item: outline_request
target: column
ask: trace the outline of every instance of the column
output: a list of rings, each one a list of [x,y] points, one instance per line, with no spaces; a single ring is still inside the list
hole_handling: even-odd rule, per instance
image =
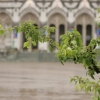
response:
[[[83,45],[84,46],[86,46],[86,25],[84,24],[83,26],[82,33]]]
[[[20,37],[19,42],[19,47],[22,52],[23,50],[23,33],[19,33],[19,39]]]
[[[60,25],[56,24],[55,36],[55,41],[58,42],[59,42],[59,26]]]
[[[95,25],[93,22],[92,27],[92,38],[97,38],[96,34]]]
[[[68,29],[67,27],[68,27],[66,23],[65,26],[65,34]]]

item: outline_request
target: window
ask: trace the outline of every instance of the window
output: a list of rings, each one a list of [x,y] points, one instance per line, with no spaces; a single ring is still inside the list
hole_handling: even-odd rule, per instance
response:
[[[77,25],[77,30],[81,35],[82,37],[82,25],[78,24],[80,25]]]
[[[88,45],[89,44],[92,37],[92,26],[91,25],[87,25],[86,28],[86,45]]]
[[[55,31],[50,34],[50,38],[54,40],[52,41],[55,41]],[[55,27],[55,25],[53,24],[51,24],[50,27]]]
[[[60,36],[64,34],[65,32],[65,27],[62,23],[60,26],[59,24],[59,43],[61,43],[61,41]]]

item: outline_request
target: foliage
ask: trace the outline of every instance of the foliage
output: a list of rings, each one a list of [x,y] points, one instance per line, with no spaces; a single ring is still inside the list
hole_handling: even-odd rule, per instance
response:
[[[30,48],[31,44],[36,45],[37,45],[38,42],[42,42],[43,43],[47,41],[51,41],[49,42],[53,45],[56,44],[52,41],[53,40],[48,37],[50,37],[50,33],[54,31],[55,28],[53,27],[49,27],[45,26],[41,29],[37,26],[35,26],[34,22],[30,21],[24,23],[22,23],[21,22],[19,27],[16,27],[17,31],[22,32],[24,33],[27,40],[28,41],[24,43],[24,47]]]
[[[92,99],[95,100],[100,100],[100,80],[96,81],[98,82],[92,81],[91,82],[88,78],[84,78],[77,76],[73,76],[75,77],[71,78],[70,82],[73,82],[74,81],[76,85],[76,89],[78,92],[79,87],[82,91],[83,90],[87,93],[91,92],[93,94]]]
[[[95,79],[94,76],[97,72],[97,74],[100,73],[100,67],[99,63],[98,63],[96,58],[98,54],[97,50],[96,52],[96,47],[100,45],[100,37],[99,37],[96,39],[92,39],[89,44],[88,46],[83,46],[82,43],[82,39],[80,33],[76,30],[74,29],[70,31],[68,31],[63,35],[60,37],[62,41],[60,42],[62,43],[58,43],[54,41],[50,38],[50,33],[55,31],[55,27],[49,27],[45,26],[42,28],[39,27],[35,25],[32,21],[27,21],[29,22],[22,23],[21,22],[19,26],[12,27],[14,28],[9,28],[9,30],[11,33],[13,29],[16,29],[17,32],[23,32],[25,35],[26,40],[27,38],[27,42],[24,43],[24,47],[30,48],[31,46],[31,44],[36,45],[37,45],[38,42],[43,42],[41,43],[48,42],[50,43],[50,51],[52,51],[52,47],[56,47],[57,51],[56,55],[59,60],[63,65],[66,61],[70,60],[74,61],[75,64],[79,63],[83,64],[83,67],[87,70],[86,74],[90,76],[91,76],[92,79]],[[76,77],[71,78],[71,82],[73,82],[74,81],[76,85],[76,90],[78,90],[78,88],[85,91],[86,93],[91,92],[94,94],[92,99],[95,100],[100,100],[100,78],[96,83],[95,81],[91,81],[87,78],[83,78],[78,76],[74,76]],[[0,26],[0,33],[1,35],[5,33],[5,31],[1,25]],[[100,9],[97,11],[100,12]],[[99,22],[98,23],[99,25]]]

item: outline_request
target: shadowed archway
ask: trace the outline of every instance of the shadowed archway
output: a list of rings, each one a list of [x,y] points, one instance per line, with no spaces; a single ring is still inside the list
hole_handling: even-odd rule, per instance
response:
[[[94,21],[92,17],[88,14],[86,13],[84,13],[80,15],[76,18],[75,25],[76,29],[79,31],[82,36],[83,44],[84,46],[89,44],[91,39],[93,38],[94,30],[93,32],[94,26]]]
[[[0,36],[0,44],[4,43],[2,44],[5,45],[6,47],[10,47],[14,44],[12,44],[12,40],[11,33],[7,30],[9,26],[10,27],[11,27],[13,22],[12,21],[11,17],[6,13],[5,12],[1,12],[0,15],[0,23],[7,31],[6,30],[6,35],[4,36]]]

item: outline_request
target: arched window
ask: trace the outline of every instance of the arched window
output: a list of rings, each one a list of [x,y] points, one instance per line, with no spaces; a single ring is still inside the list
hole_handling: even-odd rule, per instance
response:
[[[59,44],[61,41],[60,36],[64,34],[65,32],[65,27],[62,23],[60,26],[59,24]]]
[[[81,35],[82,37],[82,25],[78,24],[80,25],[77,25],[77,30]]]
[[[89,44],[92,37],[92,26],[91,25],[87,25],[86,28],[86,45],[88,45]]]
[[[2,28],[6,29],[5,35],[0,36],[0,44],[2,45],[3,43],[4,46],[11,47],[16,45],[12,44],[13,40],[12,42],[12,36],[8,30],[7,31],[8,27],[11,27],[13,22],[12,21],[11,17],[6,13],[4,12],[0,12],[0,24],[4,27]]]

